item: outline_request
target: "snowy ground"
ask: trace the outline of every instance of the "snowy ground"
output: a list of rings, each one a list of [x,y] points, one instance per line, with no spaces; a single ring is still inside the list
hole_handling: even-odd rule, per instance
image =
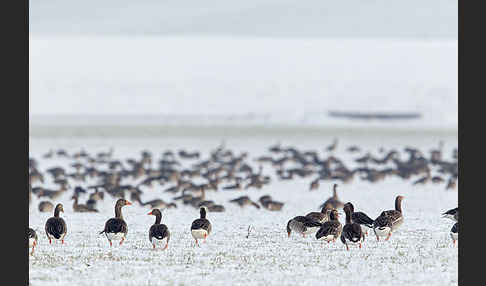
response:
[[[317,210],[318,205],[330,196],[332,181],[321,181],[321,188],[315,192],[308,192],[309,178],[282,182],[275,180],[263,190],[243,192],[255,200],[264,194],[271,194],[275,199],[286,203],[281,213],[251,208],[242,209],[226,202],[244,193],[235,191],[222,193],[210,192],[207,197],[225,205],[226,213],[209,213],[208,217],[213,225],[213,232],[206,243],[199,248],[195,247],[189,230],[192,221],[198,217],[198,210],[180,204],[177,209],[164,210],[163,220],[173,234],[167,251],[153,250],[148,240],[148,230],[155,218],[147,215],[150,209],[136,205],[124,207],[123,212],[129,228],[128,236],[124,245],[110,248],[106,239],[98,234],[107,219],[114,216],[114,199],[108,196],[98,207],[101,213],[91,214],[73,213],[68,193],[59,200],[64,206],[68,232],[65,245],[49,245],[44,232],[45,221],[53,214],[37,212],[38,199],[34,197],[29,211],[29,225],[39,233],[39,243],[35,255],[30,258],[30,280],[33,285],[191,285],[199,284],[226,285],[316,285],[325,281],[334,285],[390,285],[454,285],[458,283],[458,251],[452,245],[448,234],[453,222],[441,218],[440,213],[458,205],[457,191],[446,191],[443,185],[412,186],[410,181],[404,181],[398,178],[389,178],[383,182],[372,184],[357,180],[339,187],[339,196],[344,201],[352,201],[357,210],[363,211],[374,218],[383,210],[393,208],[395,195],[405,195],[403,205],[405,222],[387,243],[368,236],[361,250],[353,248],[348,252],[341,243],[331,244],[319,242],[313,236],[305,238],[293,235],[288,239],[285,229],[287,221],[294,216]],[[116,158],[139,156],[141,150],[147,148],[159,156],[166,149],[197,149],[205,152],[219,144],[220,140],[213,138],[72,138],[56,139],[30,137],[30,156],[38,159],[42,170],[54,165],[66,165],[68,161],[61,159],[44,160],[39,156],[51,148],[64,147],[70,152],[79,151],[82,146],[89,152],[96,152],[114,146]],[[376,153],[379,146],[399,148],[408,145],[419,147],[426,152],[437,145],[439,139],[445,140],[446,154],[457,145],[457,134],[440,138],[424,134],[401,136],[338,136],[341,140],[336,155],[346,158],[345,147],[357,142],[366,149]],[[252,157],[262,154],[269,145],[275,143],[274,139],[249,137],[244,140],[236,138],[226,140],[227,146],[237,150],[247,150]],[[318,137],[288,137],[282,143],[304,148],[323,149],[335,134]],[[152,189],[144,188],[143,201],[157,197],[169,201],[172,197],[161,192],[164,187],[157,186]],[[246,239],[248,225],[254,228]],[[270,168],[264,168],[264,173],[274,173]]]

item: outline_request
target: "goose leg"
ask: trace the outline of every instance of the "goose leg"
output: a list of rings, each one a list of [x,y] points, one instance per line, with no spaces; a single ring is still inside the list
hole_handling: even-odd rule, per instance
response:
[[[349,251],[349,247],[347,243],[346,242],[346,247],[347,251]]]
[[[168,248],[168,244],[167,242],[165,246],[162,250],[166,250]]]
[[[361,250],[362,246],[361,241],[359,244],[359,247]]]
[[[109,240],[110,247],[112,247],[112,242],[113,241]]]
[[[203,243],[206,243],[207,234],[205,234],[204,237]]]
[[[120,245],[122,245],[125,239],[123,236],[119,244]]]
[[[157,248],[156,247],[154,243],[153,244],[153,249]]]
[[[388,241],[390,239],[391,235],[391,231],[390,231],[385,240],[386,241]]]

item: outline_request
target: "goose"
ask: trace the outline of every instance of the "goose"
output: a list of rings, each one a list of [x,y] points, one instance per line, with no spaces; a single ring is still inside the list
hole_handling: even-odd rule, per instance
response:
[[[230,200],[229,202],[235,203],[239,205],[241,207],[243,207],[247,205],[253,205],[255,208],[260,209],[260,206],[256,203],[251,200],[248,196],[242,196],[235,199]]]
[[[453,244],[455,247],[455,244],[458,239],[458,222],[456,222],[451,229],[450,233],[451,239],[452,237]]]
[[[333,208],[329,205],[327,205],[324,209],[324,206],[321,210],[321,212],[311,212],[305,215],[307,217],[316,221],[320,223],[323,223],[329,220],[329,215],[332,209]]]
[[[318,178],[314,180],[313,180],[310,185],[309,189],[310,191],[315,190],[317,190],[318,189],[320,184],[319,183],[319,178]]]
[[[42,212],[51,212],[53,210],[54,206],[51,202],[47,201],[41,201],[38,206],[39,211]]]
[[[100,234],[104,233],[109,242],[111,248],[112,244],[112,240],[120,240],[119,245],[122,245],[126,237],[128,230],[127,225],[123,218],[121,208],[127,205],[132,205],[132,203],[124,199],[118,199],[115,205],[115,217],[108,220],[105,224],[104,230],[99,233]]]
[[[98,210],[91,208],[87,205],[82,204],[78,204],[78,197],[79,196],[75,195],[70,198],[75,201],[73,203],[73,208],[74,212],[98,212]]]
[[[403,222],[403,217],[401,203],[404,197],[400,195],[396,197],[395,204],[395,210],[391,210],[383,211],[378,218],[376,218],[373,224],[373,229],[375,234],[378,241],[380,236],[386,236],[386,241],[390,238],[393,231],[399,227]]]
[[[320,207],[321,209],[324,208],[329,208],[329,206],[333,208],[334,209],[339,209],[343,207],[344,205],[339,199],[337,195],[337,184],[334,184],[333,187],[333,196],[331,197],[323,203]]]
[[[346,218],[346,222],[342,232],[341,239],[342,243],[345,244],[347,250],[349,251],[349,243],[353,244],[358,243],[360,248],[362,248],[362,242],[364,242],[365,238],[364,232],[362,230],[361,225],[353,221],[353,214],[354,209],[351,203],[347,203],[344,207]]]
[[[365,235],[368,235],[368,229],[373,229],[373,223],[374,221],[369,216],[362,212],[354,212],[354,208],[353,203],[350,202],[346,203],[344,207],[348,206],[351,210],[353,223],[355,223],[359,224],[362,230]]]
[[[266,209],[272,211],[280,211],[282,208],[284,204],[284,203],[276,201],[274,201],[269,195],[265,195],[259,198],[259,200],[260,204]]]
[[[331,241],[335,242],[336,239],[340,237],[343,229],[341,224],[338,219],[339,215],[337,210],[333,209],[334,210],[329,210],[329,220],[325,222],[324,222],[315,235],[317,240],[323,240],[328,242],[329,243]]]
[[[63,207],[64,206],[60,203],[56,205],[54,212],[54,216],[50,218],[46,221],[45,227],[45,231],[47,236],[49,240],[49,244],[51,244],[53,239],[54,240],[61,240],[61,243],[64,244],[64,236],[65,238],[67,232],[67,228],[66,223],[63,218],[59,217],[59,212],[64,212]]]
[[[315,233],[320,228],[322,224],[318,222],[304,216],[297,216],[288,221],[287,225],[287,229],[288,237],[290,237],[291,232],[294,231],[301,234],[305,239],[305,235]]]
[[[199,246],[198,239],[204,239],[204,243],[206,240],[207,236],[209,236],[211,232],[212,228],[212,226],[210,222],[206,217],[207,211],[207,207],[203,206],[200,209],[200,218],[197,219],[192,222],[191,229],[191,233],[196,242],[196,245]]]
[[[168,248],[168,244],[170,239],[170,232],[165,224],[161,224],[162,215],[160,210],[158,209],[153,209],[152,211],[147,214],[150,215],[154,215],[156,218],[155,223],[150,227],[149,232],[149,240],[151,244],[152,244],[154,249],[156,248],[156,244],[161,244],[165,247],[161,250],[164,250]]]
[[[449,210],[444,213],[443,214],[443,218],[447,218],[452,220],[453,221],[458,222],[459,216],[459,211],[457,206],[456,208],[452,209]]]
[[[31,255],[35,254],[34,253],[34,249],[37,244],[37,242],[38,238],[36,233],[35,230],[29,227],[28,230],[28,236],[29,244],[29,248],[32,248]]]

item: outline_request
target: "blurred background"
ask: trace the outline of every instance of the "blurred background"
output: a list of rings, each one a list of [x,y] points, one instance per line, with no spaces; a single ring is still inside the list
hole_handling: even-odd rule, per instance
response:
[[[290,130],[290,135],[297,130],[321,133],[372,130],[379,132],[435,132],[457,135],[458,82],[457,0],[408,1],[373,0],[331,1],[250,0],[242,1],[118,0],[114,1],[30,0],[30,85],[29,102],[30,136],[68,136],[184,135],[189,132],[239,134],[245,129],[249,135],[262,130]]]

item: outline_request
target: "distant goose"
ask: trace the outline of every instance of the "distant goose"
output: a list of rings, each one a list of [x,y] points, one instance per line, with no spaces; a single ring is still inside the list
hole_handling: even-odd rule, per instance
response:
[[[37,243],[37,240],[38,238],[36,233],[35,230],[29,227],[28,230],[28,234],[29,248],[32,248],[31,255],[35,254],[34,253],[34,250]]]
[[[311,191],[313,190],[317,190],[319,187],[319,178],[316,179],[311,182],[309,190]]]
[[[91,208],[87,205],[83,204],[78,204],[78,197],[79,196],[75,195],[70,198],[75,201],[73,203],[73,208],[74,212],[98,212],[98,210]]]
[[[59,212],[64,212],[63,207],[64,206],[60,203],[56,205],[54,212],[54,217],[49,218],[46,222],[45,227],[45,231],[51,245],[53,239],[54,240],[61,240],[61,243],[64,244],[64,238],[67,232],[67,227],[65,222],[63,218],[59,217]]]
[[[54,206],[51,202],[47,201],[43,201],[39,203],[38,208],[40,212],[52,212]]]
[[[395,210],[391,210],[383,211],[378,218],[376,218],[373,224],[373,228],[378,241],[380,236],[386,236],[385,241],[389,239],[393,231],[397,229],[403,222],[403,217],[401,203],[404,197],[402,196],[397,196],[395,202]]]
[[[458,206],[457,208],[451,209],[442,214],[444,218],[446,218],[450,219],[456,222],[458,222],[459,218],[459,213]]]
[[[456,222],[451,229],[450,233],[451,239],[452,237],[453,244],[455,247],[455,244],[458,239],[458,222]]]
[[[332,209],[333,208],[329,205],[327,205],[326,208],[322,208],[321,211],[322,212],[311,212],[305,215],[307,217],[316,221],[320,223],[323,223],[329,220],[329,215]]]
[[[362,212],[354,212],[354,208],[353,203],[350,202],[346,203],[344,207],[348,206],[351,210],[352,216],[352,221],[360,225],[362,230],[365,235],[368,235],[368,229],[373,229],[373,219],[372,219],[364,213]]]
[[[324,208],[329,208],[329,206],[332,208],[337,209],[341,209],[344,205],[339,199],[337,193],[337,184],[334,184],[333,187],[333,196],[331,197],[323,203],[320,207],[321,209]]]
[[[247,205],[252,205],[258,209],[260,209],[260,206],[256,203],[251,200],[248,196],[242,196],[235,199],[229,200],[231,201],[229,202],[236,203],[241,207],[243,207]]]
[[[364,242],[365,238],[364,232],[362,230],[361,225],[353,221],[353,207],[351,203],[346,203],[344,209],[346,216],[346,223],[344,227],[342,232],[341,239],[342,243],[346,245],[346,248],[349,252],[349,248],[348,244],[359,244],[359,248],[362,248],[362,242]]]
[[[192,225],[191,226],[191,233],[196,242],[196,245],[199,246],[198,239],[204,239],[204,243],[205,242],[207,237],[211,234],[212,226],[210,222],[206,217],[207,211],[207,207],[204,206],[200,208],[200,218],[193,221]]]
[[[339,218],[338,211],[334,209],[329,211],[329,220],[325,222],[324,222],[315,235],[317,240],[323,240],[328,242],[328,243],[332,241],[335,242],[341,235],[343,229],[341,224],[338,219]]]
[[[110,244],[112,247],[112,240],[120,240],[120,246],[124,241],[128,231],[127,225],[123,218],[121,208],[127,205],[131,205],[131,203],[124,199],[118,199],[115,205],[115,217],[108,220],[105,224],[104,230],[99,233],[100,234],[104,233]]]
[[[154,249],[156,248],[156,245],[164,245],[164,246],[163,250],[167,249],[170,238],[170,233],[167,226],[165,224],[161,224],[162,215],[159,209],[153,209],[152,211],[147,214],[150,215],[154,215],[156,218],[155,223],[150,227],[149,232],[149,240],[152,244]]]
[[[287,228],[288,237],[290,237],[291,232],[294,231],[300,234],[305,238],[306,234],[311,234],[317,232],[321,226],[321,223],[315,221],[315,220],[308,218],[304,216],[297,216],[288,221]]]

